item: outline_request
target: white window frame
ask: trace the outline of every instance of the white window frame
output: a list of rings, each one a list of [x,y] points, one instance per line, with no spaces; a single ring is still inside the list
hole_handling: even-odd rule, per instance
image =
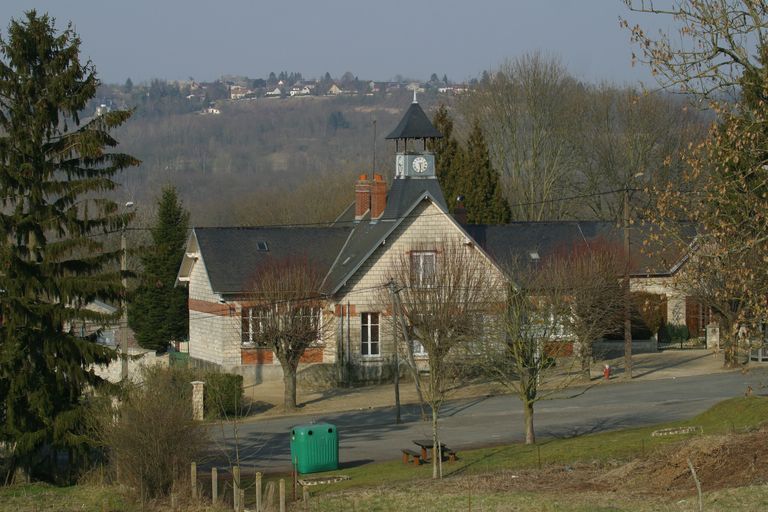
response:
[[[241,344],[245,347],[255,347],[259,344],[254,340],[254,334],[262,328],[257,312],[257,308],[253,307],[243,307],[241,314],[241,327],[244,332],[241,332]]]
[[[412,355],[419,357],[424,357],[429,355],[422,343],[417,339],[411,339]]]
[[[380,316],[378,312],[363,312],[360,317],[361,333],[361,338],[360,353],[362,357],[377,357],[381,355],[381,329]],[[373,338],[374,328],[375,326],[375,341]],[[372,351],[375,347],[375,353]]]
[[[246,348],[252,348],[260,346],[254,335],[255,333],[263,330],[263,325],[259,314],[256,313],[261,309],[257,306],[242,307],[241,320],[241,345]],[[322,307],[312,308],[312,314],[318,316],[317,326],[318,324],[317,340],[311,345],[315,347],[324,346],[324,340],[321,338],[324,331],[324,317]],[[246,315],[247,317],[247,329],[246,326]]]
[[[411,251],[410,255],[411,267],[411,286],[418,288],[430,288],[435,286],[435,278],[437,267],[437,252],[433,250],[423,250],[418,251]],[[431,259],[431,273],[425,271],[430,267],[424,264]]]

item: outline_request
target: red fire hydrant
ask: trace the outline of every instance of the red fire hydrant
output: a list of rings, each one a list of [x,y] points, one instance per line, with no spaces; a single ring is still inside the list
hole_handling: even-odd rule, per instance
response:
[[[611,373],[611,369],[610,365],[606,364],[603,371],[604,380],[609,380],[610,378]]]

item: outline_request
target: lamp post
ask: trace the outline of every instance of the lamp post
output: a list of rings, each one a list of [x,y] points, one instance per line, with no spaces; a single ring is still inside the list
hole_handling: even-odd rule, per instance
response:
[[[624,378],[628,380],[632,378],[632,346],[631,317],[631,302],[630,269],[631,260],[630,249],[630,185],[631,181],[642,176],[644,172],[638,172],[629,179],[625,186],[623,194],[623,236],[625,260],[623,281],[624,295],[624,350],[625,367]]]
[[[121,305],[121,316],[119,330],[119,345],[121,361],[121,381],[125,382],[128,378],[128,359],[127,354],[128,350],[127,321],[127,279],[126,275],[127,271],[127,251],[126,228],[126,223],[123,221],[121,232],[121,255],[120,264],[122,291]],[[131,210],[135,205],[132,201],[125,202],[125,211]]]

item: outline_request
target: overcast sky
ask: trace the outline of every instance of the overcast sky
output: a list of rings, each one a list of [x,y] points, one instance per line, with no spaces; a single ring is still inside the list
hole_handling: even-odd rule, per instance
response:
[[[270,71],[300,71],[305,78],[320,77],[327,71],[337,78],[348,70],[362,79],[388,80],[400,75],[426,81],[433,72],[457,82],[478,76],[483,70],[497,68],[504,60],[537,50],[558,57],[577,78],[590,82],[605,80],[621,83],[651,82],[649,71],[641,66],[632,68],[629,33],[619,27],[618,18],[624,15],[650,29],[669,29],[670,19],[631,16],[620,0],[291,0],[0,0],[0,28],[4,38],[9,20],[22,16],[24,11],[33,8],[53,15],[62,29],[71,20],[82,39],[82,53],[93,61],[104,82],[122,83],[129,77],[136,83],[154,78],[212,80],[226,73],[266,78]]]

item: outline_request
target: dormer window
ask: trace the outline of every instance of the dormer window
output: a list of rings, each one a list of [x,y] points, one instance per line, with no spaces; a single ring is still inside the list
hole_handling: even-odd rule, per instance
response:
[[[257,251],[262,252],[267,252],[269,249],[266,241],[257,241]]]

